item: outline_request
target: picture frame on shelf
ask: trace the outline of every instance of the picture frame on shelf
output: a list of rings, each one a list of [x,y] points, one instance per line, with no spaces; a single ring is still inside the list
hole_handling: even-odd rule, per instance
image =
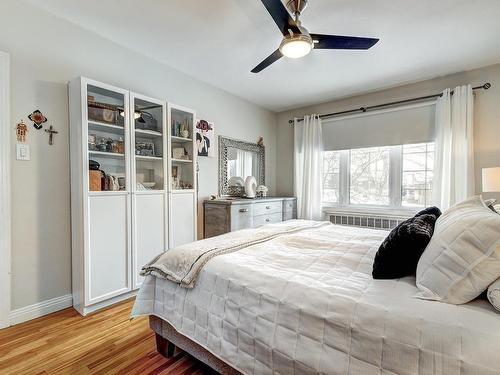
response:
[[[186,153],[184,147],[177,147],[172,149],[172,157],[175,159],[183,159]]]

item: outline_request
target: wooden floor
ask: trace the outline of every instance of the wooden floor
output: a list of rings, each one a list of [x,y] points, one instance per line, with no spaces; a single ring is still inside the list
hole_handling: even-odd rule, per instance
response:
[[[0,374],[70,374],[74,375],[83,374],[170,374],[174,375],[189,374],[197,375],[211,373],[204,365],[183,352],[176,352],[173,358],[166,359],[156,352],[155,337],[149,326],[147,317],[136,318],[130,322],[129,316],[133,302],[127,301],[83,318],[71,308],[34,320],[5,329],[0,330]]]

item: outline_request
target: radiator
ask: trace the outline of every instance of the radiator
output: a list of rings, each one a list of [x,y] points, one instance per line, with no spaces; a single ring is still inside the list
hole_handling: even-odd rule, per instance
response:
[[[411,216],[380,215],[342,212],[330,212],[326,215],[329,217],[329,221],[335,224],[349,226],[362,227],[376,229],[381,229],[390,230],[409,218]]]

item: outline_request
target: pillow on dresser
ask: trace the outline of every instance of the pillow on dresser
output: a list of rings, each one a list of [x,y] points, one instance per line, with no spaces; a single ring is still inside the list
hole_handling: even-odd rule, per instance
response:
[[[391,279],[398,278],[415,274],[418,261],[430,240],[433,233],[435,222],[442,212],[436,207],[430,207],[418,213],[413,217],[401,223],[393,229],[381,245],[375,256],[372,274],[373,278],[378,279]]]
[[[417,286],[420,290],[418,297],[425,299],[437,300],[454,304],[467,303],[479,295],[500,276],[500,216],[488,208],[480,196],[476,196],[454,206],[442,214],[436,223],[433,236],[425,251],[419,261],[417,268]]]

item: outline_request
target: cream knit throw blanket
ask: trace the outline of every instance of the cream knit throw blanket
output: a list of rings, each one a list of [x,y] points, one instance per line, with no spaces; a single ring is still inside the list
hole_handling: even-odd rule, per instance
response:
[[[184,287],[189,288],[193,288],[200,272],[208,261],[217,256],[234,252],[252,245],[268,241],[279,236],[297,232],[303,230],[322,227],[331,223],[327,222],[320,222],[301,220],[294,220],[276,224],[269,224],[259,228],[241,230],[183,245],[167,251],[158,256],[142,268],[141,273],[142,276],[152,275],[160,278],[164,278],[179,284]]]

